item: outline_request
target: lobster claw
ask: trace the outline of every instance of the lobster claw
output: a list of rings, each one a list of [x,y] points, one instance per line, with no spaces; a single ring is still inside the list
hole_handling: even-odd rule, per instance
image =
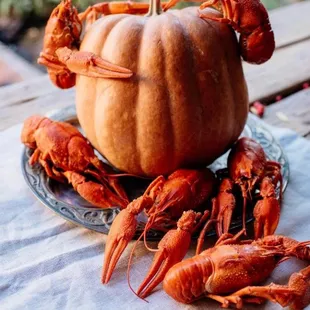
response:
[[[265,177],[262,182],[260,188],[260,194],[264,199],[258,201],[255,206],[253,212],[255,220],[254,225],[254,235],[256,239],[270,235],[274,233],[278,225],[279,220],[280,216],[280,205],[279,201],[275,197],[275,189],[271,179],[269,177]]]
[[[108,187],[98,183],[91,181],[86,181],[86,178],[80,174],[72,171],[67,171],[62,174],[67,178],[69,183],[71,183],[74,189],[86,200],[98,207],[104,208],[108,208],[112,206],[118,206],[122,208],[126,208],[127,201],[113,193]]]
[[[182,216],[177,223],[177,229],[171,230],[167,232],[158,245],[158,249],[156,253],[151,267],[147,275],[138,289],[137,294],[139,297],[143,298],[147,297],[156,286],[163,281],[166,274],[171,267],[182,260],[186,254],[190,245],[191,239],[191,235],[194,229],[195,223],[197,216],[194,211],[191,210],[184,212]]]
[[[137,199],[133,201],[124,209],[116,216],[111,227],[107,238],[104,259],[104,261],[101,279],[102,283],[104,284],[108,283],[111,277],[117,263],[121,255],[130,241],[131,241],[136,231],[137,225],[137,221],[136,216],[145,208],[153,203],[153,201],[150,197],[146,196],[142,196]]]

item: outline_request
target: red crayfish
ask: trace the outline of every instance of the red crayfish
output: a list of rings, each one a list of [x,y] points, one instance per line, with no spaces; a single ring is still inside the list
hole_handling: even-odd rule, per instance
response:
[[[227,233],[230,225],[232,213],[235,207],[236,203],[233,193],[233,185],[235,184],[240,187],[243,198],[243,227],[245,230],[246,210],[247,200],[252,198],[256,189],[260,189],[259,198],[254,208],[254,213],[255,221],[254,226],[256,239],[260,237],[269,235],[274,233],[278,223],[280,215],[280,203],[282,199],[282,192],[283,184],[280,164],[276,162],[267,160],[265,153],[261,145],[252,139],[244,137],[238,140],[232,148],[229,154],[227,162],[228,168],[218,172],[220,176],[224,173],[225,177],[220,186],[220,190],[216,200],[215,208],[218,209],[219,217],[223,219],[223,223],[219,221],[217,227],[217,231],[219,236],[223,233]],[[276,199],[275,186],[280,183],[279,193],[280,199]]]
[[[183,212],[191,209],[195,209],[208,199],[212,193],[215,183],[215,178],[213,174],[209,169],[197,170],[189,170],[181,169],[176,171],[166,179],[162,175],[153,181],[142,196],[130,203],[128,207],[120,212],[115,219],[111,227],[106,244],[105,255],[102,276],[102,282],[106,283],[109,281],[116,264],[123,251],[136,232],[137,224],[136,216],[144,210],[148,218],[143,235],[151,228],[161,229],[162,225],[167,226],[175,226],[178,219],[179,219],[177,226],[180,228],[175,231],[168,231],[169,237],[164,237],[160,246],[165,248],[163,255],[158,255],[155,264],[147,277],[150,281],[155,271],[159,269],[162,262],[165,259],[163,270],[167,271],[176,261],[182,259],[188,249],[188,244],[181,242],[185,231],[190,235],[195,229],[193,228],[201,215],[191,212],[182,215]],[[199,224],[209,215],[206,212]],[[145,281],[140,290],[146,286],[148,281]],[[167,238],[172,238],[168,243]],[[156,279],[154,283],[159,282]],[[180,253],[184,253],[183,257]]]
[[[275,46],[274,34],[271,27],[267,10],[261,2],[260,0],[255,1],[251,0],[209,0],[204,2],[200,0],[194,0],[194,2],[203,2],[200,8],[202,10],[208,7],[212,7],[221,12],[224,16],[220,17],[214,17],[202,11],[201,10],[200,17],[206,20],[213,20],[230,25],[236,31],[240,33],[239,45],[240,45],[241,54],[244,60],[250,63],[260,64],[265,62],[270,59],[274,52]],[[170,8],[181,0],[171,0],[164,6],[165,10]]]
[[[105,3],[100,6],[96,5],[93,10],[89,10],[79,17],[77,10],[72,4],[72,0],[63,0],[53,11],[47,23],[45,33],[43,50],[38,59],[38,63],[47,67],[50,78],[55,85],[61,88],[69,88],[75,85],[76,74],[84,75],[89,77],[106,78],[127,78],[131,77],[133,73],[128,69],[113,64],[92,53],[78,50],[80,43],[80,38],[82,31],[82,23],[86,16],[96,10],[104,14],[122,13],[120,3],[115,2]],[[123,8],[129,5],[123,2]],[[139,12],[141,5],[137,4]],[[133,9],[136,7],[132,4]]]
[[[28,147],[35,150],[29,160],[30,166],[38,162],[43,166],[49,178],[62,182],[68,181],[82,197],[96,206],[104,208],[115,206],[126,207],[128,203],[127,195],[116,177],[112,172],[110,167],[98,159],[94,152],[93,148],[82,134],[72,124],[61,122],[56,122],[42,116],[35,116],[28,117],[24,124],[21,135],[21,141]]]
[[[254,241],[247,241],[239,242],[238,237],[244,232],[243,231],[234,237],[228,234],[223,235],[214,246],[193,257],[176,264],[168,271],[164,279],[163,286],[166,293],[176,300],[183,303],[190,303],[204,297],[210,298],[219,302],[226,308],[231,304],[235,304],[237,308],[242,308],[243,302],[250,303],[260,303],[265,299],[279,303],[284,307],[289,305],[294,309],[302,309],[310,303],[310,266],[300,272],[292,275],[287,286],[272,284],[265,286],[256,286],[268,278],[278,264],[290,257],[296,257],[303,260],[310,260],[310,254],[309,241],[299,242],[284,236],[270,236]]]

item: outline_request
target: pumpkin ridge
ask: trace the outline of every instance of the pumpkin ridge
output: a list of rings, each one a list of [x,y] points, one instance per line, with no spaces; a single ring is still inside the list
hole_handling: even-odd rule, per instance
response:
[[[136,16],[128,14],[120,14],[116,15],[110,15],[106,17],[111,17],[115,16],[119,17],[119,18],[115,24],[109,30],[106,36],[105,35],[105,40],[102,42],[101,57],[105,59],[106,59],[105,55],[103,54],[104,52],[104,47],[106,43],[106,42],[110,40],[110,36],[114,36],[114,32],[120,31],[116,28],[120,27],[121,28],[126,25],[122,25],[126,23],[136,19]],[[111,139],[112,148],[113,148],[115,154],[119,153],[119,148],[117,144],[115,139]],[[95,109],[95,113],[97,113],[97,109],[101,109],[100,105],[96,103]],[[100,132],[96,130],[96,137],[97,141],[101,141],[100,139],[98,140],[97,134],[100,134]],[[101,119],[97,118],[96,120],[100,123],[101,123]],[[104,149],[104,145],[100,145],[100,149]],[[100,79],[97,79],[96,83],[100,83]],[[106,87],[106,89],[112,86],[112,84]],[[97,103],[98,102],[100,100],[96,99]],[[117,65],[123,65],[121,64],[117,63],[119,64]],[[95,88],[98,89],[98,87]],[[130,155],[133,156],[133,154]]]
[[[195,81],[194,81],[193,85],[195,85],[197,98],[197,103],[203,113],[204,110],[201,92],[198,81],[196,68],[195,53],[193,46],[194,46],[195,40],[193,40],[192,35],[187,29],[188,28],[184,25],[188,26],[188,22],[181,17],[186,17],[186,15],[191,15],[192,17],[191,10],[190,12],[184,11],[178,16],[175,15],[179,23],[181,28],[184,35],[184,39],[187,43],[187,46],[190,51],[191,57],[190,56],[191,65],[192,63],[191,68],[193,69],[194,77]],[[196,128],[202,128],[203,118],[202,112],[199,116],[199,118],[196,124]],[[198,142],[200,145],[201,141],[202,135],[203,130],[202,129],[198,131],[199,133]],[[185,162],[181,164],[188,164]],[[191,134],[189,137],[192,138]]]
[[[231,79],[231,73],[227,62],[228,60],[228,52],[226,48],[226,41],[221,31],[220,34],[217,30],[215,33],[216,37],[218,37],[219,40],[216,42],[225,42],[221,45],[223,52],[223,58],[226,60],[222,62],[222,69],[224,66],[224,75],[222,71],[222,75],[225,77],[228,76],[228,80],[226,82],[226,87],[229,88],[229,97],[233,97],[228,99],[233,99],[233,102],[235,102],[234,89],[232,88]],[[225,134],[224,129],[227,125],[228,124],[223,124],[224,120],[222,119],[221,118],[219,128],[221,128],[221,133],[220,131],[219,136],[221,136]],[[234,109],[230,109],[229,111],[230,115],[230,119],[232,116],[232,114],[235,115],[235,111]],[[230,135],[230,140],[231,140],[234,133],[233,134],[232,130],[227,131],[226,129],[226,135],[228,131]],[[235,32],[231,34],[235,36]],[[212,24],[212,21],[209,22]],[[229,30],[231,30],[230,27]],[[223,26],[225,25],[220,25]]]
[[[139,147],[138,140],[138,128],[137,115],[139,115],[139,108],[138,110],[139,103],[140,87],[137,87],[137,92],[135,98],[135,104],[134,115],[135,127],[134,134],[135,138],[136,156],[136,160],[138,168],[138,170],[142,171],[141,160],[141,151]],[[138,21],[143,25],[142,30],[141,30],[139,35],[140,39],[138,41],[137,51],[136,55],[136,59],[138,59],[136,63],[136,69],[132,68],[133,72],[136,74],[141,71],[138,69],[140,68],[141,56],[141,52],[142,40],[146,26],[145,28],[146,21],[147,23],[147,18],[144,18]],[[133,78],[139,80],[139,77],[135,75]]]
[[[225,65],[226,71],[230,81],[231,79],[232,81],[231,69],[229,65],[228,66],[229,56],[227,50],[228,49],[224,49]],[[233,102],[236,102],[235,92],[233,88],[231,83],[227,83],[229,84],[230,94],[231,98],[232,97]],[[232,120],[233,119],[235,119],[236,115],[236,108],[230,110]],[[233,136],[234,138],[235,132],[232,130],[230,130],[230,139],[233,143],[234,141]],[[235,35],[234,31],[232,35],[235,36]],[[232,29],[229,30],[233,31]]]
[[[98,122],[101,122],[101,118],[95,116],[100,114],[100,111],[98,113],[98,109],[100,110],[101,106],[97,104],[98,100],[98,84],[100,81],[100,79],[95,79],[94,96],[96,99],[94,107],[94,111],[93,122],[91,122],[92,126],[92,131],[99,146],[102,150],[102,146],[100,142],[101,141],[98,136],[99,132],[100,131],[96,130],[97,126],[98,126]],[[124,19],[124,17],[123,16],[115,15],[111,15],[106,17],[109,18],[110,16],[111,21],[108,21],[109,23],[110,28],[105,27],[106,34],[103,41],[101,45],[104,46],[105,43],[112,30],[120,21]],[[99,26],[100,20],[99,18],[91,27],[91,29],[94,28],[94,30],[88,32],[94,34],[92,35],[96,35],[96,31],[99,31],[98,24]],[[98,47],[98,50],[96,54],[104,58],[104,55],[102,55],[103,51],[102,47]],[[111,85],[110,85],[106,87],[111,87]],[[110,23],[112,23],[111,27]],[[105,157],[103,153],[102,155]]]
[[[168,105],[169,123],[170,130],[172,133],[172,135],[169,135],[170,145],[170,147],[172,151],[172,156],[173,160],[175,160],[175,155],[174,157],[175,151],[175,127],[173,123],[172,108],[171,104],[172,106],[171,94],[168,90],[169,81],[167,75],[167,69],[166,71],[167,65],[167,53],[166,49],[165,44],[162,44],[163,56],[163,64],[164,80],[165,90],[165,94],[168,99],[167,104]],[[166,31],[165,27],[161,27],[161,32],[160,34],[161,42],[163,42],[162,38]],[[172,17],[174,15],[167,12],[165,16],[167,19]],[[174,166],[174,162],[173,162],[172,166]]]

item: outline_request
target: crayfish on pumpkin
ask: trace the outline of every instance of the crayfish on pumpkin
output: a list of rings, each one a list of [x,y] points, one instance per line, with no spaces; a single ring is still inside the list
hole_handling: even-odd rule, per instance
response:
[[[212,20],[229,25],[236,31],[240,33],[239,43],[241,54],[244,60],[250,63],[257,64],[261,64],[270,59],[274,52],[275,46],[274,34],[271,27],[267,10],[261,2],[260,0],[255,1],[251,0],[209,0],[204,2],[203,0],[192,0],[195,2],[203,2],[200,7],[200,17],[205,20]],[[211,7],[222,13],[223,17],[217,17],[211,16],[202,10],[209,7]],[[172,7],[181,0],[170,0],[165,4],[164,11]]]
[[[137,3],[129,1],[125,2],[102,2],[91,6],[82,13],[78,13],[77,9],[72,4],[72,0],[63,0],[53,11],[48,21],[45,32],[43,51],[38,59],[38,63],[47,67],[51,81],[57,86],[61,88],[69,88],[74,86],[76,81],[76,74],[98,78],[106,78],[127,79],[134,75],[132,71],[123,67],[109,62],[98,55],[85,51],[79,51],[80,43],[83,30],[83,23],[86,22],[86,29],[96,21],[99,16],[105,15],[126,13],[129,14],[150,14],[150,5],[147,3]],[[203,3],[200,8],[213,7],[222,13],[224,17],[215,17],[208,14],[203,11],[199,13],[201,18],[206,20],[211,19],[222,23],[229,24],[235,30],[240,33],[240,38],[239,42],[242,57],[247,62],[259,64],[263,63],[271,58],[275,48],[274,36],[266,9],[260,1],[244,0],[240,1],[224,0],[210,0]],[[174,6],[180,0],[171,0],[160,5],[165,11]]]

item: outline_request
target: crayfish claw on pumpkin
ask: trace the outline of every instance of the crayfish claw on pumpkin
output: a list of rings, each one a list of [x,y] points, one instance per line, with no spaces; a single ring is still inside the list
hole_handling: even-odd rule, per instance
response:
[[[66,171],[62,173],[67,179],[69,183],[71,183],[73,187],[79,194],[82,197],[89,202],[98,207],[104,208],[108,208],[112,206],[118,206],[122,208],[125,208],[127,204],[127,201],[119,197],[110,190],[107,186],[91,181],[87,181],[85,177],[78,173],[71,171]]]
[[[143,209],[150,206],[154,202],[151,198],[147,196],[141,196],[132,202],[116,216],[111,227],[107,238],[104,259],[101,281],[104,284],[108,283],[111,277],[117,263],[121,255],[125,249],[128,244],[133,238],[137,228],[137,221],[136,216],[141,213]]]
[[[131,70],[113,64],[90,52],[82,51],[75,51],[70,49],[66,47],[63,47],[56,50],[56,54],[60,62],[64,64],[69,71],[81,75],[97,78],[130,78],[133,74]]]
[[[280,205],[279,201],[275,198],[276,194],[275,193],[275,189],[271,179],[269,177],[265,177],[262,182],[260,188],[260,194],[264,199],[258,201],[255,206],[253,212],[255,220],[254,225],[254,235],[256,239],[267,236],[268,235],[272,235],[275,231],[278,225],[280,216]]]
[[[185,211],[177,223],[177,229],[174,229],[167,232],[158,245],[158,249],[156,253],[151,267],[147,275],[138,289],[137,294],[139,297],[143,298],[147,297],[158,284],[162,282],[166,274],[171,267],[182,260],[186,254],[190,245],[192,233],[197,226],[196,220],[202,216],[200,214],[198,218],[194,211],[191,210]]]

